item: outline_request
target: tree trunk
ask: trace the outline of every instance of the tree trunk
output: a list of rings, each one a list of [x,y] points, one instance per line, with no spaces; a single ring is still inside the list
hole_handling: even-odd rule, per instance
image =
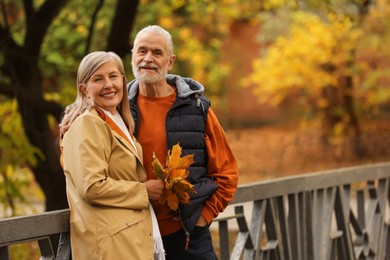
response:
[[[348,127],[352,132],[351,138],[353,150],[356,157],[361,158],[365,155],[365,150],[361,142],[361,131],[360,127],[359,120],[354,107],[353,90],[354,85],[353,84],[353,80],[351,76],[346,76],[340,80],[344,90],[343,96],[344,98],[344,108],[349,118],[348,123]]]
[[[52,115],[58,119],[61,115],[62,109],[60,105],[53,102],[48,102],[43,99],[43,82],[38,64],[42,43],[48,28],[65,3],[65,0],[46,0],[36,11],[30,3],[25,1],[26,23],[26,33],[24,46],[19,46],[14,42],[11,34],[9,28],[1,27],[1,34],[5,36],[7,40],[2,42],[1,49],[4,55],[4,61],[3,66],[6,76],[11,79],[11,86],[5,94],[11,97],[16,97],[22,119],[24,130],[31,144],[40,149],[43,155],[43,159],[37,155],[37,165],[31,168],[35,178],[44,192],[46,200],[45,209],[50,210],[59,209],[68,207],[66,197],[64,176],[59,163],[59,154],[54,135],[49,125],[48,116]]]
[[[135,0],[131,1],[127,0],[118,0],[115,16],[114,16],[110,32],[107,43],[107,50],[114,52],[123,58],[127,54],[131,52],[132,47],[130,44],[130,35],[135,19],[139,2],[139,0]]]
[[[342,115],[336,111],[342,107],[342,100],[339,89],[332,85],[327,85],[322,88],[321,94],[323,99],[327,100],[328,104],[322,111],[323,112],[322,125],[322,133],[321,140],[324,145],[329,145],[329,137],[333,135],[335,125],[342,122]],[[336,68],[333,64],[329,63],[323,65],[323,70],[330,74],[335,72]]]
[[[15,91],[15,97],[17,98],[19,109],[22,119],[24,130],[31,144],[40,149],[44,158],[40,158],[37,154],[38,161],[37,165],[32,168],[35,178],[44,192],[46,200],[45,205],[46,210],[51,210],[64,208],[68,207],[66,198],[64,177],[59,162],[59,154],[58,147],[55,136],[50,128],[48,120],[49,115],[54,115],[58,120],[63,109],[60,105],[53,103],[43,101],[42,80],[37,63],[37,59],[33,59],[22,49],[17,52],[8,52],[5,61],[5,66],[11,69],[12,73]]]
[[[328,101],[328,106],[323,109],[322,131],[322,137],[321,137],[323,144],[328,145],[329,143],[329,137],[333,135],[334,131],[334,126],[341,122],[342,122],[342,116],[336,112],[341,106],[338,90],[333,86],[327,86],[322,89],[322,97]]]
[[[66,187],[64,175],[59,162],[59,155],[58,137],[56,131],[50,128],[48,118],[51,114],[59,121],[63,109],[60,105],[43,99],[43,81],[38,63],[43,40],[52,21],[58,14],[67,0],[46,0],[36,11],[29,1],[25,2],[26,22],[27,29],[24,46],[18,46],[13,39],[8,27],[0,25],[0,48],[5,57],[2,66],[2,73],[12,81],[9,85],[1,85],[0,92],[12,98],[16,96],[25,132],[31,144],[40,149],[44,158],[38,158],[38,163],[32,170],[36,180],[39,184],[46,198],[45,209],[49,211],[68,207],[66,196]],[[116,12],[109,39],[107,49],[113,50],[122,56],[130,52],[129,38],[139,1],[118,0]]]

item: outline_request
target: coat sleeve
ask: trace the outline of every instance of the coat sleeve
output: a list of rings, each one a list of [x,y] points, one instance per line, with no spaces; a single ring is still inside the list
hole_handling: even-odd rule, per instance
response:
[[[109,169],[109,162],[111,154],[111,145],[113,137],[110,128],[99,118],[92,115],[87,115],[77,119],[65,135],[62,143],[63,149],[63,156],[64,172],[72,183],[71,187],[73,187],[79,198],[84,200],[88,204],[94,205],[138,209],[146,209],[148,206],[148,196],[145,184],[136,179],[123,180],[112,178]],[[129,166],[129,170],[136,170],[136,166]],[[134,174],[131,176],[138,176]]]
[[[226,138],[224,131],[219,123],[215,114],[210,107],[207,118],[205,141],[209,158],[207,167],[209,176],[216,182],[219,187],[215,193],[206,201],[202,210],[201,214],[207,221],[209,224],[221,212],[226,208],[232,199],[237,188],[238,182],[238,168],[237,163]]]

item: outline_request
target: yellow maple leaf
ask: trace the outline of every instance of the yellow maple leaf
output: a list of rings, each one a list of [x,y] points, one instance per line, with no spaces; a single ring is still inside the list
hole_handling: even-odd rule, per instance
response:
[[[182,149],[180,145],[176,143],[168,153],[167,168],[172,170],[177,169],[185,169],[187,170],[187,174],[189,173],[188,170],[189,166],[194,163],[193,157],[194,155],[193,154],[189,154],[183,157],[179,157],[181,156]]]
[[[160,198],[159,202],[162,204],[166,203],[172,210],[176,211],[179,205],[179,202],[187,204],[191,203],[189,194],[195,192],[192,184],[186,180],[189,174],[189,169],[190,165],[194,163],[193,154],[191,154],[181,157],[182,148],[179,144],[175,144],[170,151],[169,149],[165,169],[153,152],[152,159],[152,169],[157,178],[157,179],[164,180],[165,184],[165,188]]]
[[[165,189],[167,190],[163,191],[165,192],[166,198],[166,202],[167,202],[169,207],[174,210],[176,210],[178,208],[179,202],[175,194],[170,190]]]
[[[158,179],[162,180],[164,179],[166,175],[165,171],[163,167],[155,155],[154,151],[153,153],[152,158],[152,169],[157,178]]]

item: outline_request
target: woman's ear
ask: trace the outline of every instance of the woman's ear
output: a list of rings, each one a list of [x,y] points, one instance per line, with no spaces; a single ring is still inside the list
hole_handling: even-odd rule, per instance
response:
[[[87,90],[86,91],[86,86],[83,84],[79,84],[79,90],[84,96],[89,97]]]

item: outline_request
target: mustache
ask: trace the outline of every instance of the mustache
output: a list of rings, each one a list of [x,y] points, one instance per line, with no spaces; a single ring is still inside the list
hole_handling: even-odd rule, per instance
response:
[[[147,62],[143,62],[138,65],[138,69],[142,68],[153,69],[157,70],[158,68],[158,66],[150,64],[145,63]]]

